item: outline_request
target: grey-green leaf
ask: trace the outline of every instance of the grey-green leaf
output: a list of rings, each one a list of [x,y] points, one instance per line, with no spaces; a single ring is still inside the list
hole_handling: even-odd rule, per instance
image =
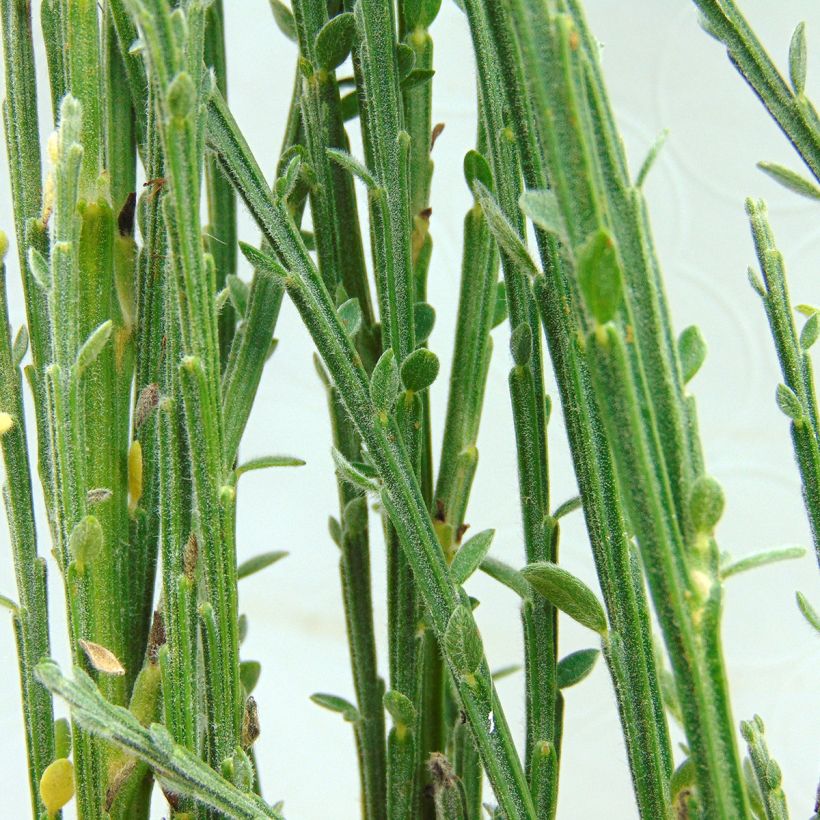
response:
[[[346,333],[350,337],[355,336],[361,328],[362,322],[362,312],[359,303],[358,298],[354,297],[345,301],[337,310],[338,315]]]
[[[775,163],[763,162],[758,162],[758,168],[784,187],[793,192],[813,200],[820,200],[820,187],[813,182],[805,178],[799,174],[785,167]]]
[[[407,30],[411,31],[417,28],[426,29],[432,24],[439,12],[442,0],[404,0],[403,7],[404,22]]]
[[[450,573],[454,582],[459,585],[464,584],[481,564],[490,548],[496,530],[488,529],[476,534],[463,543],[457,552],[450,566]]]
[[[261,672],[261,664],[257,661],[250,660],[240,662],[240,680],[244,688],[247,695],[250,695],[254,690],[258,682]]]
[[[102,527],[98,519],[92,515],[87,515],[76,524],[69,538],[69,549],[80,571],[102,553],[104,537]]]
[[[523,272],[533,277],[538,274],[538,270],[522,238],[508,220],[487,187],[480,180],[476,180],[473,187],[474,191],[487,219],[487,223],[501,251]]]
[[[694,483],[690,492],[689,501],[689,513],[692,525],[697,533],[711,533],[721,518],[725,504],[725,497],[721,485],[713,478],[702,474]]]
[[[29,343],[29,336],[27,326],[23,323],[15,336],[12,348],[12,354],[13,364],[15,368],[19,368],[28,349]]]
[[[51,283],[51,274],[48,262],[42,254],[35,247],[30,247],[28,254],[28,266],[33,278],[40,288],[44,290],[49,290]]]
[[[414,727],[416,719],[416,710],[411,700],[405,695],[398,691],[390,690],[384,694],[383,703],[385,708],[393,720],[395,724],[407,727]]]
[[[421,345],[427,341],[433,329],[435,322],[435,310],[429,303],[423,302],[416,302],[414,305],[414,319],[416,343]]]
[[[814,608],[803,593],[796,591],[796,599],[797,605],[801,613],[809,624],[818,633],[820,633],[820,614]]]
[[[506,586],[522,598],[522,600],[528,600],[532,598],[533,591],[531,586],[519,571],[500,560],[491,557],[487,557],[480,563],[480,569],[500,583]]]
[[[507,319],[508,313],[508,308],[506,294],[506,286],[505,282],[501,281],[497,283],[492,322],[492,328],[496,328]]]
[[[532,354],[533,340],[530,325],[526,323],[522,323],[513,330],[510,340],[510,348],[512,357],[516,366],[523,367],[528,364]]]
[[[277,562],[289,554],[287,551],[270,551],[253,556],[240,564],[237,569],[237,579],[243,579],[260,571]]]
[[[270,455],[252,459],[238,466],[235,471],[235,475],[238,477],[248,472],[258,470],[277,467],[291,467],[304,466],[305,461],[295,457],[284,455]]]
[[[403,81],[413,70],[415,63],[415,53],[412,47],[404,43],[400,43],[397,47],[397,64],[400,81]]]
[[[614,238],[604,229],[599,229],[585,241],[578,252],[577,262],[579,283],[586,304],[590,312],[597,322],[604,324],[614,318],[622,300],[622,266]]]
[[[319,67],[329,71],[333,70],[343,63],[350,53],[353,45],[355,33],[355,22],[353,13],[346,12],[338,15],[330,19],[322,28],[317,35],[315,45],[316,57]]]
[[[681,333],[678,340],[678,349],[684,385],[688,383],[699,371],[705,360],[707,351],[707,347],[700,330],[695,324],[684,329]]]
[[[521,573],[534,589],[555,606],[581,624],[603,635],[607,632],[607,622],[603,608],[594,592],[578,578],[553,562],[536,562],[525,567]]]
[[[232,305],[241,318],[246,315],[250,289],[247,283],[234,274],[227,275],[227,291]]]
[[[807,71],[807,48],[804,22],[800,22],[796,27],[791,38],[789,52],[789,66],[790,78],[795,94],[802,95],[805,90]]]
[[[376,364],[371,375],[370,392],[371,399],[379,412],[390,412],[394,406],[400,387],[400,376],[394,353],[392,348],[388,348],[383,353]]]
[[[281,32],[291,41],[297,42],[297,35],[295,22],[292,11],[280,0],[269,0],[274,19]]]
[[[566,230],[555,193],[550,190],[538,190],[534,189],[523,192],[519,199],[519,206],[524,214],[540,229],[555,236],[563,241],[566,236]]]
[[[647,177],[667,139],[669,133],[666,128],[658,137],[648,153],[640,169],[635,182],[635,187],[641,188]]]
[[[776,391],[776,397],[777,405],[786,416],[792,419],[796,423],[802,421],[803,417],[803,412],[802,405],[799,399],[792,389],[784,384],[779,384]]]
[[[803,557],[806,552],[804,548],[797,546],[762,551],[722,566],[720,570],[721,581],[734,575],[774,563]]]
[[[376,480],[363,469],[364,465],[355,465],[348,461],[336,448],[332,448],[332,455],[335,465],[337,474],[344,480],[353,485],[367,492],[379,492],[379,486]]]
[[[814,312],[805,323],[801,331],[799,340],[801,348],[806,351],[810,349],[815,343],[820,333],[820,314]]]
[[[354,176],[359,178],[369,189],[373,189],[377,187],[376,181],[365,165],[346,151],[329,147],[326,151],[330,159],[335,162]]]
[[[455,608],[449,619],[445,630],[444,641],[444,648],[449,661],[460,675],[467,677],[474,675],[480,666],[483,654],[481,640],[472,614],[468,608],[462,604]]]
[[[490,192],[493,188],[492,174],[489,164],[484,156],[475,150],[470,150],[465,155],[463,163],[464,176],[468,186],[472,193],[476,181],[480,182]]]
[[[557,665],[557,684],[559,689],[564,689],[575,685],[587,677],[594,667],[600,653],[598,649],[590,648],[574,652],[561,659]]]
[[[428,389],[438,375],[440,366],[438,358],[435,353],[426,348],[419,348],[408,355],[401,366],[401,380],[407,390],[418,392]]]
[[[413,69],[401,82],[402,91],[406,91],[424,83],[430,82],[435,74],[435,69]]]
[[[107,343],[112,333],[113,325],[112,320],[106,320],[93,331],[91,333],[78,351],[75,366],[75,373],[78,378],[81,377],[87,368],[91,366],[100,354]]]
[[[331,711],[339,713],[349,722],[357,722],[360,716],[355,706],[347,700],[341,697],[325,693],[316,693],[310,696],[311,701],[318,705]]]

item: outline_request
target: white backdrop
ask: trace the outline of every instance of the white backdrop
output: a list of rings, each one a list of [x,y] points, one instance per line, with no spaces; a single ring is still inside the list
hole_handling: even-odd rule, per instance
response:
[[[645,187],[676,325],[699,324],[709,345],[709,358],[693,384],[709,468],[726,488],[728,508],[718,533],[722,548],[740,556],[773,545],[811,544],[785,419],[773,403],[778,370],[761,305],[747,284],[745,269],[755,260],[742,205],[745,196],[765,197],[789,270],[793,301],[819,303],[817,206],[786,192],[753,167],[762,158],[801,168],[781,134],[726,60],[723,50],[697,27],[694,6],[687,0],[587,0],[590,23],[603,45],[603,67],[634,170],[663,127],[672,133]],[[311,363],[312,345],[291,305],[285,305],[277,330],[280,346],[267,368],[242,448],[244,457],[286,451],[308,460],[300,470],[251,473],[242,480],[239,508],[239,558],[267,549],[289,549],[289,558],[241,585],[241,607],[251,623],[242,655],[263,662],[257,691],[263,733],[256,746],[268,799],[284,799],[288,818],[357,818],[360,812],[351,727],[307,700],[317,690],[352,696],[335,549],[327,534],[326,519],[337,507],[325,400]],[[793,591],[800,589],[820,606],[817,566],[811,551],[804,559],[731,579],[726,595],[725,642],[736,720],[758,713],[765,719],[771,752],[780,761],[793,818],[811,815],[820,767],[819,643],[796,610]],[[439,316],[430,343],[442,360],[442,372],[432,391],[434,435],[439,442],[450,362],[460,263],[462,218],[471,201],[462,177],[462,156],[474,142],[474,71],[464,19],[453,3],[446,0],[432,31],[437,46],[434,121],[447,124],[436,145],[431,228],[435,242],[429,294]],[[586,682],[568,692],[559,817],[625,820],[636,816],[610,682],[602,664]],[[295,49],[275,28],[266,0],[226,0],[230,105],[266,172],[273,172],[290,96]],[[494,554],[518,566],[523,560],[508,388],[507,327],[499,327],[479,443],[480,465],[468,518],[475,530],[495,526]],[[4,817],[26,817],[28,802],[13,636],[10,624],[0,630],[0,785]],[[820,99],[820,8],[815,0],[746,0],[741,4],[778,63],[785,66],[789,37],[798,20],[807,20],[810,49],[809,88]],[[520,661],[520,628],[514,598],[484,577],[475,577],[468,589],[483,602],[476,614],[494,667]],[[563,527],[561,561],[593,586],[597,584],[581,518],[576,512]],[[556,505],[576,492],[560,416],[557,411],[550,428],[552,491]],[[54,655],[67,664],[61,585],[53,561],[50,566]],[[373,545],[374,585],[382,667],[385,671],[383,549],[380,540]],[[522,677],[518,675],[499,684],[512,727],[523,735]],[[0,528],[0,592],[15,595],[6,526]],[[561,654],[592,644],[588,632],[561,618]],[[14,233],[5,162],[0,163],[0,226]],[[9,254],[11,300],[20,321],[20,298],[13,253]],[[44,132],[52,128],[47,93],[39,99]],[[239,233],[251,242],[258,234],[243,211]],[[164,816],[159,799],[154,816]]]

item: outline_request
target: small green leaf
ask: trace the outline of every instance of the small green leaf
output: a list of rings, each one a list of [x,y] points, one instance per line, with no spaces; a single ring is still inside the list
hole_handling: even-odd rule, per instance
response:
[[[765,299],[767,295],[766,287],[756,272],[750,267],[747,270],[747,277],[750,285],[761,298]]]
[[[820,312],[820,309],[808,304],[801,303],[795,306],[795,310],[807,317],[810,317],[816,313]]]
[[[76,524],[69,538],[69,550],[75,561],[80,572],[90,563],[96,559],[102,551],[104,538],[102,527],[98,519],[92,515],[87,515]]]
[[[367,526],[368,520],[368,511],[367,502],[365,496],[357,496],[349,501],[344,508],[342,519],[344,523],[344,530],[348,535],[353,536],[363,533]]]
[[[680,360],[684,385],[688,384],[700,369],[706,359],[707,347],[699,328],[693,324],[682,331],[678,339],[678,352]]]
[[[101,324],[91,333],[78,351],[75,366],[75,373],[77,378],[80,378],[87,369],[95,362],[107,343],[112,333],[113,325],[112,320],[107,320]]]
[[[455,608],[449,619],[445,630],[444,641],[444,648],[448,659],[458,673],[469,680],[477,671],[481,663],[483,654],[481,640],[472,613],[463,603]]]
[[[401,89],[405,92],[426,82],[430,82],[435,74],[435,69],[413,69],[401,82]]]
[[[796,27],[791,38],[789,52],[789,66],[790,78],[795,94],[799,96],[804,93],[807,73],[807,50],[805,28],[805,22],[800,22]]]
[[[493,188],[492,174],[489,164],[483,155],[474,150],[470,150],[465,155],[463,163],[463,168],[465,179],[470,190],[474,191],[475,182],[478,181],[490,192]]]
[[[801,348],[805,351],[809,350],[815,343],[820,333],[820,314],[814,312],[805,323],[801,331],[799,340]]]
[[[721,581],[734,575],[774,563],[786,560],[798,559],[805,555],[806,550],[798,546],[793,546],[763,551],[737,560],[722,566],[720,570]]]
[[[416,302],[414,306],[414,319],[416,343],[421,344],[425,343],[429,338],[435,323],[435,310],[431,305],[425,302]]]
[[[526,323],[522,323],[513,330],[510,340],[510,348],[513,360],[516,366],[523,367],[527,365],[532,355],[533,339],[530,325]]]
[[[489,228],[503,254],[524,273],[533,277],[538,275],[538,269],[531,257],[523,239],[507,219],[489,190],[480,180],[476,180],[473,187],[474,191],[486,217]]]
[[[766,162],[758,162],[757,167],[784,187],[793,192],[811,199],[816,200],[820,199],[820,188],[813,182],[803,177],[799,174],[778,164]]]
[[[59,718],[54,721],[55,759],[68,757],[71,753],[72,737],[71,727],[67,718]]]
[[[338,315],[346,334],[351,338],[355,336],[361,328],[362,322],[362,312],[360,307],[358,298],[354,297],[345,301],[337,310]]]
[[[7,609],[16,615],[19,610],[17,603],[9,597],[4,595],[0,594],[0,604],[3,608]]]
[[[167,100],[168,108],[172,116],[177,119],[185,119],[193,112],[197,104],[198,94],[196,85],[188,72],[182,70],[172,80],[167,89]]]
[[[24,323],[19,329],[14,339],[12,350],[13,367],[19,368],[28,349],[29,343],[29,336],[27,327]]]
[[[580,496],[576,496],[563,503],[553,512],[552,517],[557,520],[582,507],[582,500]]]
[[[240,664],[240,680],[244,688],[247,695],[250,695],[254,690],[258,682],[261,672],[261,664],[257,661],[242,661]]]
[[[400,43],[397,47],[397,64],[400,83],[409,76],[414,67],[416,58],[415,53],[412,47],[404,43]]]
[[[670,782],[670,793],[674,801],[684,789],[688,789],[695,785],[695,769],[694,764],[690,757],[686,757],[673,773]]]
[[[332,456],[334,461],[337,474],[344,480],[353,485],[367,492],[379,492],[379,485],[371,468],[366,465],[357,463],[355,464],[347,460],[336,448],[332,448]]]
[[[666,128],[658,137],[656,141],[648,153],[642,165],[636,178],[635,185],[636,188],[641,188],[648,174],[655,162],[668,137],[669,132]]]
[[[577,264],[579,284],[586,304],[590,312],[598,323],[605,324],[614,318],[622,299],[622,267],[614,238],[604,229],[599,229],[585,241],[578,252]]]
[[[236,468],[235,473],[237,478],[245,473],[257,470],[278,467],[290,467],[305,466],[305,461],[295,457],[284,455],[270,455],[252,459],[242,464]]]
[[[237,569],[237,579],[240,580],[258,572],[277,562],[289,554],[287,551],[271,551],[254,556],[241,563]]]
[[[383,699],[383,703],[386,710],[390,715],[396,725],[400,725],[406,727],[414,727],[416,720],[416,710],[411,700],[405,695],[399,691],[391,690],[386,692]]]
[[[358,160],[346,151],[340,149],[328,148],[326,152],[329,158],[335,162],[354,176],[359,178],[371,190],[377,188],[377,184],[375,179],[363,163]]]
[[[269,0],[274,19],[279,29],[287,38],[293,42],[297,42],[297,33],[295,21],[292,11],[280,0]]]
[[[504,281],[497,282],[492,323],[492,328],[496,328],[507,319],[508,313],[508,308],[506,294],[506,285]]]
[[[319,67],[328,71],[332,71],[344,62],[350,53],[353,45],[355,34],[355,22],[353,13],[347,12],[338,15],[330,19],[322,28],[316,36],[315,47],[316,58]]]
[[[438,374],[440,365],[436,354],[425,348],[419,348],[408,355],[401,366],[401,380],[407,390],[418,392],[425,390],[434,382]]]
[[[792,389],[784,384],[779,384],[776,391],[776,397],[777,405],[784,414],[796,423],[802,422],[803,416],[803,412],[802,405],[799,399]]]
[[[725,504],[725,497],[721,485],[713,478],[709,476],[700,476],[693,485],[689,497],[689,514],[695,531],[699,533],[711,533],[721,518]]]
[[[538,190],[534,189],[523,192],[519,199],[519,206],[524,214],[539,228],[563,241],[566,239],[566,229],[555,193],[551,190]]]
[[[543,596],[551,603],[581,624],[603,635],[608,631],[605,613],[595,593],[579,579],[561,567],[551,562],[537,562],[527,565],[521,572],[524,578]]]
[[[330,694],[322,693],[315,693],[309,697],[314,703],[326,709],[341,714],[346,721],[353,723],[358,722],[360,718],[359,712],[354,705],[344,698]]]
[[[28,252],[28,267],[31,274],[38,286],[43,290],[49,290],[51,285],[51,273],[48,261],[45,258],[37,249],[32,246]]]
[[[487,557],[481,562],[480,569],[488,575],[500,583],[506,586],[518,595],[523,600],[531,600],[533,591],[531,586],[519,571],[500,560],[491,557]]]
[[[333,516],[329,516],[328,521],[328,530],[331,538],[338,547],[342,547],[342,532],[341,525],[337,519]]]
[[[370,397],[379,413],[390,413],[396,401],[400,387],[400,376],[394,353],[392,348],[388,348],[380,357],[372,372],[370,386]]]
[[[801,613],[809,624],[818,633],[820,633],[820,615],[814,608],[803,593],[796,591],[796,599],[797,605]]]
[[[557,665],[557,684],[559,689],[565,689],[575,685],[587,677],[594,667],[600,653],[598,649],[591,648],[577,651],[570,654],[561,659]]]
[[[457,585],[464,584],[481,564],[490,548],[495,532],[492,528],[480,532],[471,537],[460,547],[455,556],[450,567],[450,573],[453,580]]]
[[[289,160],[281,172],[276,180],[275,187],[276,194],[279,199],[286,201],[295,190],[298,182],[303,165],[303,160],[301,155],[297,151]]]
[[[494,670],[491,674],[492,681],[498,681],[511,676],[519,671],[523,668],[521,664],[511,664]]]
[[[229,274],[226,278],[227,292],[232,305],[241,318],[246,316],[250,289],[247,283],[234,274]]]
[[[427,29],[435,19],[439,12],[441,5],[441,0],[404,0],[402,7],[405,27],[409,31],[416,29]]]

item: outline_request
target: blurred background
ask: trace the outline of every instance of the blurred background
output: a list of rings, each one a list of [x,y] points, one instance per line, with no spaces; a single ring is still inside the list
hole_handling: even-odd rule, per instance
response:
[[[697,322],[709,345],[709,357],[694,382],[707,465],[727,491],[727,509],[717,533],[721,548],[739,557],[767,547],[796,544],[809,548],[805,558],[731,578],[725,596],[724,640],[736,721],[761,714],[772,754],[780,764],[793,818],[812,814],[820,766],[820,645],[793,602],[798,588],[820,607],[820,585],[785,418],[774,403],[779,372],[762,306],[745,279],[754,254],[742,203],[746,196],[764,197],[787,265],[793,303],[820,303],[820,223],[816,204],[788,192],[754,168],[759,159],[779,162],[803,173],[799,159],[727,60],[722,48],[698,27],[695,7],[686,0],[586,0],[590,25],[602,44],[603,69],[633,171],[664,128],[671,132],[645,187],[677,332]],[[242,658],[260,660],[263,672],[256,693],[263,730],[256,748],[268,800],[284,799],[288,818],[355,820],[359,815],[355,754],[351,726],[308,700],[318,690],[353,698],[335,547],[327,533],[326,519],[337,508],[325,398],[312,364],[312,343],[293,308],[286,302],[277,329],[279,347],[267,367],[241,450],[242,458],[281,452],[303,457],[305,468],[250,473],[240,482],[238,539],[240,560],[267,549],[289,550],[289,558],[240,583],[240,606],[250,622]],[[435,146],[431,230],[435,245],[428,292],[438,318],[429,344],[441,358],[442,372],[432,389],[434,440],[440,441],[451,357],[460,272],[462,219],[472,200],[462,176],[462,158],[475,141],[474,67],[465,18],[451,0],[446,0],[431,32],[435,42],[434,121],[447,125]],[[637,816],[609,677],[600,663],[585,682],[568,691],[558,817],[628,820]],[[225,0],[231,108],[266,174],[275,170],[292,84],[296,48],[279,33],[266,0]],[[517,566],[524,564],[507,375],[510,365],[506,325],[498,328],[478,448],[481,459],[467,519],[475,530],[496,528],[492,554]],[[10,623],[0,625],[0,816],[11,818],[30,816],[14,642]],[[820,101],[820,4],[815,0],[743,0],[741,6],[777,63],[785,69],[790,35],[799,20],[808,22],[809,96]],[[494,668],[522,661],[520,626],[515,596],[478,573],[467,587],[482,602],[476,614]],[[577,493],[559,408],[555,409],[549,435],[553,507]],[[561,562],[595,588],[597,582],[580,512],[562,521]],[[377,522],[372,518],[375,609],[383,670],[386,674],[384,551]],[[62,665],[68,664],[61,579],[49,556],[53,652]],[[498,684],[510,724],[523,737],[523,676],[519,673]],[[589,632],[562,616],[561,655],[596,643]],[[5,523],[0,528],[0,593],[16,595]],[[0,225],[14,240],[6,161],[0,162]],[[9,286],[15,325],[23,319],[20,284],[11,252]],[[240,206],[240,237],[254,242],[258,233]],[[47,92],[39,100],[44,133],[52,128]],[[41,86],[47,89],[39,26],[35,22]],[[40,508],[40,552],[50,551]],[[157,798],[154,817],[164,817],[164,802]],[[353,133],[353,152],[361,157],[360,140]]]

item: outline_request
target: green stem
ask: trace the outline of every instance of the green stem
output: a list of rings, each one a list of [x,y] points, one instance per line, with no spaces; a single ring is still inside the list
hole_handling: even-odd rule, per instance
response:
[[[422,592],[434,632],[441,641],[454,612],[462,611],[409,460],[392,421],[384,428],[370,399],[368,379],[357,354],[339,322],[337,314],[285,206],[272,200],[263,178],[245,142],[220,100],[215,96],[208,106],[208,141],[271,245],[292,271],[282,278],[310,331],[338,389],[345,406],[384,482],[383,499],[400,534],[405,556],[412,566],[418,589]],[[462,675],[458,659],[448,653],[448,662],[462,707],[470,720],[483,761],[500,803],[509,819],[535,816],[520,763],[484,660],[479,665],[472,680]],[[474,623],[468,611],[465,623]],[[492,730],[489,723],[490,711],[494,719]],[[285,273],[271,260],[280,274]]]

